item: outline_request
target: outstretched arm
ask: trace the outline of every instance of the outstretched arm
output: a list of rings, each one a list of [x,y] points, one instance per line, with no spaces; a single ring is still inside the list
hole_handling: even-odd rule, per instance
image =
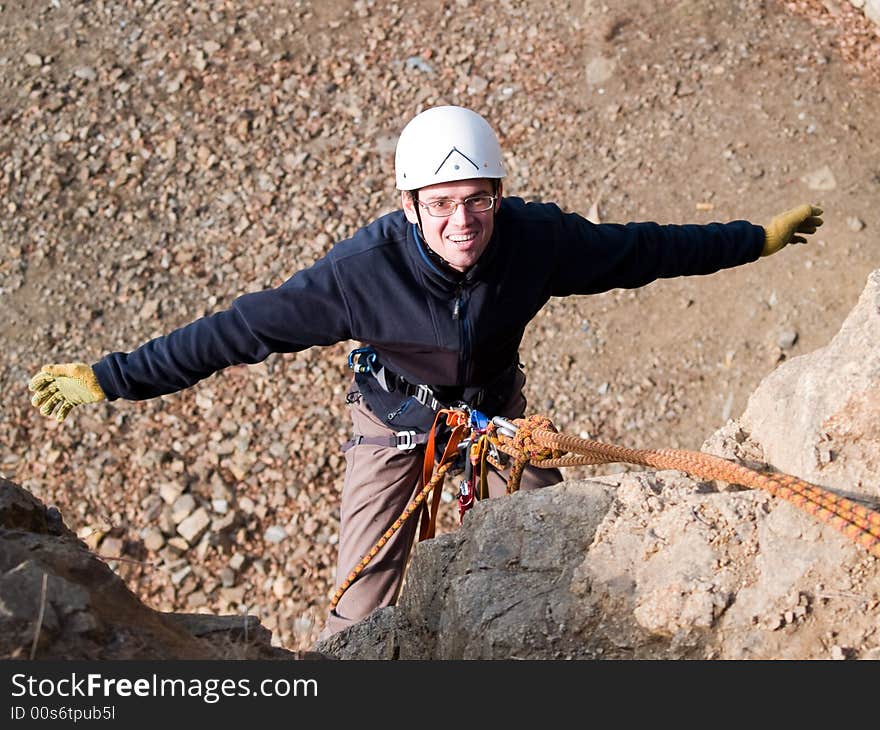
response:
[[[35,394],[31,400],[42,414],[62,421],[73,407],[84,403],[121,398],[140,400],[180,391],[230,365],[258,363],[274,352],[294,352],[316,345],[328,345],[351,337],[348,311],[330,265],[320,263],[295,275],[278,288],[244,295],[236,300],[229,309],[197,320],[168,334],[151,340],[129,353],[112,352],[91,366],[82,362],[47,365],[30,381],[29,387]]]
[[[557,258],[560,264],[555,273],[553,295],[590,294],[618,287],[629,288],[641,287],[657,279],[710,274],[720,270],[748,263],[777,252],[790,243],[806,242],[805,235],[814,233],[822,224],[821,209],[812,205],[804,204],[779,215],[763,226],[743,220],[699,225],[662,225],[650,222],[642,223],[592,225],[577,216],[566,215],[559,240],[563,241],[564,251]]]

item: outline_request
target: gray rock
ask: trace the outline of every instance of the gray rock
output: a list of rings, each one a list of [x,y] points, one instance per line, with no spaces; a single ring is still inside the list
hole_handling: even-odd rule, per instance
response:
[[[343,658],[376,659],[722,658],[737,659],[853,658],[874,656],[877,644],[870,639],[880,618],[880,567],[863,546],[818,519],[816,513],[761,489],[716,491],[711,484],[671,471],[633,472],[575,482],[476,504],[459,531],[417,545],[399,605],[375,611],[363,621],[317,644],[315,649]],[[757,470],[772,467],[864,501],[880,513],[873,486],[880,478],[880,356],[875,345],[880,337],[880,271],[876,271],[837,336],[825,348],[782,364],[758,387],[741,419],[729,422],[706,446]],[[832,444],[835,458],[817,459],[818,447]],[[826,636],[835,638],[830,657]]]
[[[805,183],[810,190],[819,191],[827,191],[836,189],[837,183],[834,175],[830,167],[826,165],[802,176],[801,181]]]
[[[862,231],[866,226],[865,222],[856,216],[849,216],[846,220],[847,226],[851,231],[857,232]]]
[[[196,501],[192,494],[184,493],[177,498],[172,505],[171,510],[171,521],[178,525],[191,515],[196,506]]]
[[[264,539],[271,544],[278,544],[288,537],[287,533],[283,527],[276,525],[272,525],[264,532]]]
[[[877,417],[880,407],[880,353],[876,345],[880,338],[880,270],[870,275],[861,297],[835,337],[827,346],[783,363],[766,378],[752,395],[740,420],[741,427],[763,450],[764,460],[779,469],[811,481],[874,498],[878,495],[871,487],[880,468],[880,421]],[[820,454],[831,450],[837,455],[833,462],[820,458]]]
[[[777,345],[783,350],[787,350],[794,346],[798,339],[798,331],[791,329],[786,329],[781,332],[777,338]]]

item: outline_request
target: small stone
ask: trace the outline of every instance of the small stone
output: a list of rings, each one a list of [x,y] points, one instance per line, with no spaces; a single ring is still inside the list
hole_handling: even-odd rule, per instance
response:
[[[141,534],[146,549],[157,553],[165,544],[165,538],[161,530],[154,527],[147,527]]]
[[[287,534],[283,527],[277,525],[273,525],[268,528],[264,534],[264,538],[268,543],[278,544],[287,538]]]
[[[118,557],[123,554],[123,542],[121,539],[113,537],[107,537],[101,542],[100,549],[101,557],[108,559]]]
[[[237,514],[233,511],[228,512],[212,519],[211,526],[212,533],[213,532],[219,533],[234,527],[237,521]]]
[[[837,186],[836,180],[829,166],[826,165],[801,177],[801,181],[805,183],[810,190],[821,191],[834,190]]]
[[[787,329],[780,333],[777,339],[777,345],[783,350],[791,349],[798,339],[798,332],[792,329]]]
[[[220,597],[228,604],[232,604],[237,605],[243,602],[246,589],[246,586],[237,586],[233,587],[220,589]]]
[[[180,524],[192,513],[196,506],[195,498],[190,493],[186,493],[179,496],[172,505],[171,514],[172,521],[176,524]]]
[[[43,60],[41,56],[37,54],[30,52],[24,53],[24,60],[27,65],[33,67],[37,67],[42,66]]]
[[[185,488],[183,485],[176,483],[165,483],[159,486],[159,496],[168,504],[173,504],[183,492]]]
[[[179,555],[185,552],[189,549],[189,544],[182,537],[174,536],[167,540],[167,546],[175,553]]]
[[[615,60],[605,57],[599,56],[590,60],[586,67],[586,74],[585,79],[587,84],[593,86],[601,84],[608,80],[613,76],[616,64]]]
[[[433,73],[433,67],[420,56],[410,56],[405,61],[405,65],[407,69],[416,69],[424,73],[429,75]]]
[[[864,229],[866,226],[865,222],[859,218],[855,216],[849,216],[846,220],[847,225],[849,229],[855,232],[858,232]]]
[[[308,518],[305,523],[302,530],[303,534],[310,536],[314,534],[318,530],[319,525],[318,521],[312,518]]]
[[[290,592],[292,588],[291,582],[287,577],[282,575],[277,577],[273,582],[272,587],[272,591],[276,598],[281,599],[285,598]]]
[[[171,575],[171,580],[172,584],[176,586],[181,584],[186,577],[193,571],[190,565],[186,565]]]
[[[97,77],[96,71],[90,67],[79,67],[73,72],[76,77],[86,81],[94,81]]]
[[[233,587],[235,584],[235,573],[230,567],[225,567],[220,570],[219,576],[221,583],[223,587]]]
[[[201,507],[180,523],[177,527],[177,531],[190,545],[194,545],[210,525],[210,518],[207,511]]]

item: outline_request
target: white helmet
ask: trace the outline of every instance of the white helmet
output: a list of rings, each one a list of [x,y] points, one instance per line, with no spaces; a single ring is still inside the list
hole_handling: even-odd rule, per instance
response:
[[[456,106],[440,106],[426,110],[415,117],[404,127],[397,144],[395,158],[396,186],[398,190],[413,190],[437,183],[480,178],[501,178],[505,176],[500,146],[494,131],[482,116],[468,109]]]

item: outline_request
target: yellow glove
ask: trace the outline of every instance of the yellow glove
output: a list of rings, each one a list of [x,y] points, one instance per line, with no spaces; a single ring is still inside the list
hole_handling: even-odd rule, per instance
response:
[[[824,212],[820,208],[807,204],[805,204],[776,216],[765,228],[765,243],[760,256],[768,256],[779,251],[790,243],[806,243],[804,236],[793,235],[797,233],[806,234],[813,234],[824,221],[818,217]]]
[[[42,415],[49,417],[56,408],[55,419],[60,422],[64,420],[73,406],[104,400],[106,396],[99,384],[92,368],[87,363],[45,364],[38,374],[31,379],[28,386],[30,391],[35,393],[32,399],[32,404],[40,409]]]

